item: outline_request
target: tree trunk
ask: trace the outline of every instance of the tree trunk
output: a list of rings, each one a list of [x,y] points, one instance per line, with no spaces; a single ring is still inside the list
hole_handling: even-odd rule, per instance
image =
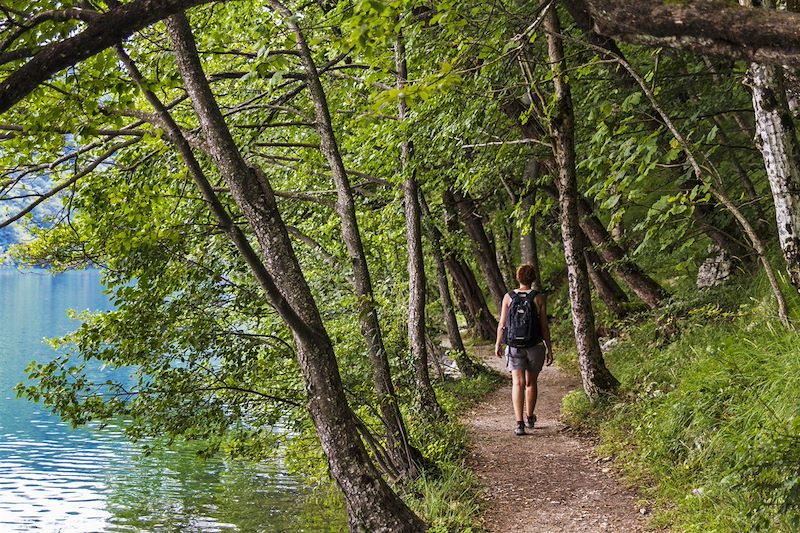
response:
[[[589,277],[599,297],[606,306],[611,314],[617,317],[624,317],[627,313],[625,306],[629,301],[628,296],[610,274],[603,267],[603,262],[596,252],[589,244],[588,239],[581,229],[579,236],[580,236],[580,245],[583,251]],[[558,194],[556,190],[555,197],[558,201]]]
[[[580,226],[603,261],[609,264],[616,275],[624,281],[638,297],[644,301],[650,308],[657,309],[668,296],[667,291],[648,275],[634,262],[626,257],[626,253],[622,248],[610,235],[600,220],[594,215],[590,204],[585,198],[581,197],[577,201],[577,206]]]
[[[602,222],[594,215],[592,207],[584,197],[578,196],[578,209],[580,227],[605,262],[609,263],[616,274],[630,287],[632,291],[650,307],[656,309],[669,294],[657,282],[648,276],[633,262],[625,258],[625,253],[618,243],[609,234]],[[544,132],[541,125],[538,121],[530,120],[523,124],[520,120],[520,116],[527,109],[514,99],[502,102],[501,109],[513,120],[525,137],[534,140],[541,140]],[[542,189],[555,198],[558,198],[558,192],[551,187],[543,186]],[[554,168],[555,173],[559,172],[560,168]],[[553,162],[547,164],[549,168],[553,166]]]
[[[537,290],[541,290],[541,275],[538,263],[537,245],[534,221],[532,219],[530,229],[525,233],[520,233],[520,259],[522,264],[529,264],[533,265],[536,271],[536,276],[535,285]],[[530,195],[526,195],[521,201],[521,209],[522,213],[521,218],[526,218],[533,203]]]
[[[452,279],[454,290],[458,304],[467,321],[468,328],[476,337],[489,341],[494,341],[496,337],[497,322],[487,306],[484,294],[477,281],[471,268],[459,255],[457,251],[444,249],[444,256],[445,265]],[[449,233],[456,236],[459,232],[458,216],[450,195],[445,191],[442,196],[445,213],[445,224]]]
[[[437,282],[444,312],[448,337],[451,349],[451,356],[455,362],[460,372],[467,377],[477,377],[481,372],[481,367],[477,365],[467,353],[458,326],[454,307],[449,291],[449,286],[447,278],[446,268],[441,256],[441,251],[434,251],[436,266]]]
[[[419,468],[424,460],[420,452],[409,444],[401,413],[398,407],[388,359],[385,349],[373,294],[370,275],[358,226],[352,191],[334,133],[326,96],[320,80],[318,71],[304,36],[293,13],[277,0],[270,0],[270,5],[281,15],[296,38],[296,47],[306,75],[306,82],[314,108],[316,129],[320,137],[320,148],[330,168],[337,195],[336,209],[340,217],[343,238],[352,266],[355,291],[358,296],[361,331],[367,342],[368,353],[373,370],[373,377],[379,397],[382,419],[386,428],[388,449],[394,463],[405,479],[413,479],[419,476]]]
[[[585,235],[581,235],[581,244],[586,262],[589,276],[592,283],[599,297],[608,309],[611,314],[618,318],[624,317],[627,313],[625,305],[630,301],[624,291],[608,272],[603,267],[602,261],[595,251],[587,246],[587,240]]]
[[[265,176],[247,165],[236,146],[205,78],[188,22],[183,14],[168,19],[167,27],[174,47],[177,64],[213,157],[237,204],[252,227],[261,248],[264,265],[276,286],[267,288],[269,298],[290,326],[297,349],[299,365],[303,374],[309,400],[309,410],[334,477],[345,495],[351,527],[355,530],[383,531],[387,532],[424,530],[426,526],[391,489],[381,477],[370,460],[359,436],[355,418],[347,403],[332,345],[293,251],[288,233],[279,213],[272,189]]]
[[[428,355],[425,343],[425,295],[426,289],[420,223],[420,212],[417,200],[417,185],[413,178],[408,178],[404,184],[405,209],[406,217],[408,246],[409,298],[408,336],[415,368],[415,379],[418,409],[421,414],[431,420],[444,419],[444,412],[436,398],[435,392],[431,384],[428,368]]]
[[[469,195],[453,189],[447,189],[444,194],[446,204],[454,206],[459,214],[464,226],[465,231],[470,238],[470,243],[474,252],[477,263],[487,283],[491,297],[498,309],[507,291],[506,285],[496,259],[496,252],[486,233],[481,216],[479,215],[477,206]]]
[[[468,322],[468,327],[476,337],[488,341],[496,340],[497,321],[488,309],[484,296],[470,267],[453,252],[449,252],[444,257],[445,265],[453,281],[454,290],[460,307]]]
[[[777,302],[779,318],[787,328],[792,329],[792,325],[788,316],[788,307],[773,270],[762,241],[753,227],[741,211],[727,196],[724,190],[720,187],[714,186],[712,179],[704,179],[703,170],[694,155],[686,139],[680,132],[660,105],[645,79],[641,76],[622,58],[617,58],[618,63],[629,72],[639,85],[651,104],[682,149],[693,170],[697,179],[708,185],[711,193],[735,218],[750,241],[761,261]],[[716,182],[721,185],[721,180],[716,172]]]
[[[403,185],[408,257],[409,289],[408,320],[408,337],[414,363],[417,405],[419,412],[430,420],[444,419],[444,412],[438,402],[430,380],[428,365],[428,354],[426,345],[425,318],[426,284],[422,246],[421,221],[417,184],[412,171],[408,169],[411,153],[411,144],[406,138],[401,144],[400,167],[406,175]],[[405,119],[407,112],[407,105],[403,93],[407,78],[407,64],[402,32],[397,38],[395,44],[395,63],[397,74],[398,104],[398,120],[402,123]]]
[[[657,309],[668,296],[667,291],[645,273],[641,269],[636,263],[626,257],[626,252],[610,235],[603,224],[595,215],[591,205],[587,199],[579,195],[577,201],[580,227],[597,253],[603,261],[609,265],[613,272],[627,284],[636,295],[652,309]],[[543,187],[541,188],[556,199],[560,192],[554,191],[552,187]]]
[[[619,40],[653,46],[662,46],[690,50],[702,54],[719,55],[761,63],[798,66],[800,62],[800,48],[797,37],[797,29],[800,24],[800,14],[751,9],[730,5],[726,2],[704,1],[700,2],[652,0],[571,0],[571,2],[585,5],[593,19],[593,30],[603,35]]]
[[[759,148],[763,157],[775,207],[775,213],[780,244],[791,281],[795,288],[800,292],[800,160],[800,151],[784,88],[782,67],[752,63],[749,69],[749,81],[752,91]],[[764,0],[762,6],[773,7],[772,1]],[[739,0],[742,5],[752,5],[749,0]]]
[[[58,72],[76,64],[123,41],[132,34],[165,18],[195,6],[210,2],[210,0],[136,0],[113,7],[104,13],[99,13],[82,31],[70,30],[66,39],[40,43],[31,43],[38,51],[33,57],[0,81],[0,114],[3,114]],[[10,23],[11,18],[5,14],[6,20],[3,27],[4,38],[6,31],[5,24]],[[46,36],[47,31],[40,34]]]
[[[420,190],[420,202],[423,213],[427,222],[428,234],[431,241],[432,253],[436,267],[437,283],[442,304],[448,338],[451,349],[451,354],[460,372],[467,377],[474,377],[481,373],[481,368],[468,356],[459,330],[453,302],[450,293],[446,269],[441,249],[441,234],[434,223],[423,194]]]
[[[513,244],[515,237],[516,226],[509,224],[502,227],[502,232],[503,242],[495,241],[496,257],[496,261],[501,272],[502,280],[511,280],[515,279],[515,267],[513,263]]]
[[[574,144],[574,117],[569,85],[566,80],[566,68],[557,12],[550,8],[545,19],[545,27],[548,34],[548,54],[554,75],[555,97],[555,109],[551,119],[551,131],[554,155],[558,169],[558,183],[561,227],[569,278],[569,289],[579,363],[584,390],[591,401],[616,390],[618,382],[605,366],[596,333],[585,259],[581,245],[581,232],[578,222],[578,199]]]

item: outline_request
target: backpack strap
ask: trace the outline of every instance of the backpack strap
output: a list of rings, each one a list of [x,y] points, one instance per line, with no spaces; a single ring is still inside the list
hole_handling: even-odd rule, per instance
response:
[[[522,293],[513,291],[508,292],[513,301],[515,298],[522,298],[524,297],[532,301],[539,292],[532,289],[526,293]]]

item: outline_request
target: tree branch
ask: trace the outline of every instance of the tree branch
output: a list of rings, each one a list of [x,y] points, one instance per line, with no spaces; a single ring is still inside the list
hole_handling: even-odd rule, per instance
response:
[[[90,22],[84,30],[73,36],[45,47],[30,60],[0,83],[0,114],[4,113],[56,73],[104,50],[123,40],[139,30],[169,16],[194,6],[206,3],[213,0],[134,0],[110,10]]]
[[[75,20],[81,20],[85,22],[91,22],[97,19],[100,15],[97,11],[78,8],[70,8],[62,10],[52,10],[41,12],[32,16],[30,19],[23,21],[18,30],[6,38],[0,46],[0,51],[5,51],[20,37],[40,24],[47,21],[63,22]]]
[[[139,138],[134,138],[113,146],[107,151],[101,155],[85,168],[81,171],[73,175],[73,177],[60,184],[49,191],[43,194],[36,200],[12,216],[0,223],[0,228],[5,227],[18,220],[30,212],[43,202],[52,197],[62,190],[70,186],[89,173],[119,150],[138,142]]]
[[[585,0],[587,6],[597,33],[615,39],[639,44],[686,49],[699,53],[731,57],[761,63],[800,66],[800,14],[783,11],[767,10],[741,7],[717,0],[697,2],[664,2],[660,0]]]

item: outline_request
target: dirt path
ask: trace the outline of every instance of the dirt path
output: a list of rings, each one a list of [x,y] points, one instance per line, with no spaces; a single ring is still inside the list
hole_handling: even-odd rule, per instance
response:
[[[538,418],[536,428],[523,437],[513,435],[514,420],[510,396],[510,382],[465,414],[464,420],[468,428],[471,444],[469,465],[478,476],[485,490],[486,513],[484,526],[490,532],[642,532],[647,518],[641,514],[636,495],[615,480],[607,464],[597,459],[591,447],[562,430],[564,426],[558,421],[561,399],[566,393],[580,385],[578,381],[554,367],[545,367],[539,378],[539,398],[536,410]],[[490,357],[491,346],[477,351],[491,367],[504,371],[502,359]]]

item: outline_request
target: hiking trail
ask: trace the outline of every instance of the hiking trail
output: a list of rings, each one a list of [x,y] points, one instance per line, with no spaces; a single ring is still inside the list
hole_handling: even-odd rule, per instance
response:
[[[490,532],[633,532],[644,531],[648,516],[642,514],[643,506],[634,492],[617,480],[608,462],[596,456],[591,445],[570,435],[559,420],[561,400],[566,393],[581,385],[578,379],[568,375],[554,365],[544,368],[539,377],[539,390],[536,427],[524,436],[515,436],[510,380],[480,403],[469,409],[462,417],[471,439],[467,465],[476,473],[484,490],[483,498],[486,510],[483,527]],[[486,364],[506,375],[505,360],[493,355],[493,345],[474,347],[475,352]]]

